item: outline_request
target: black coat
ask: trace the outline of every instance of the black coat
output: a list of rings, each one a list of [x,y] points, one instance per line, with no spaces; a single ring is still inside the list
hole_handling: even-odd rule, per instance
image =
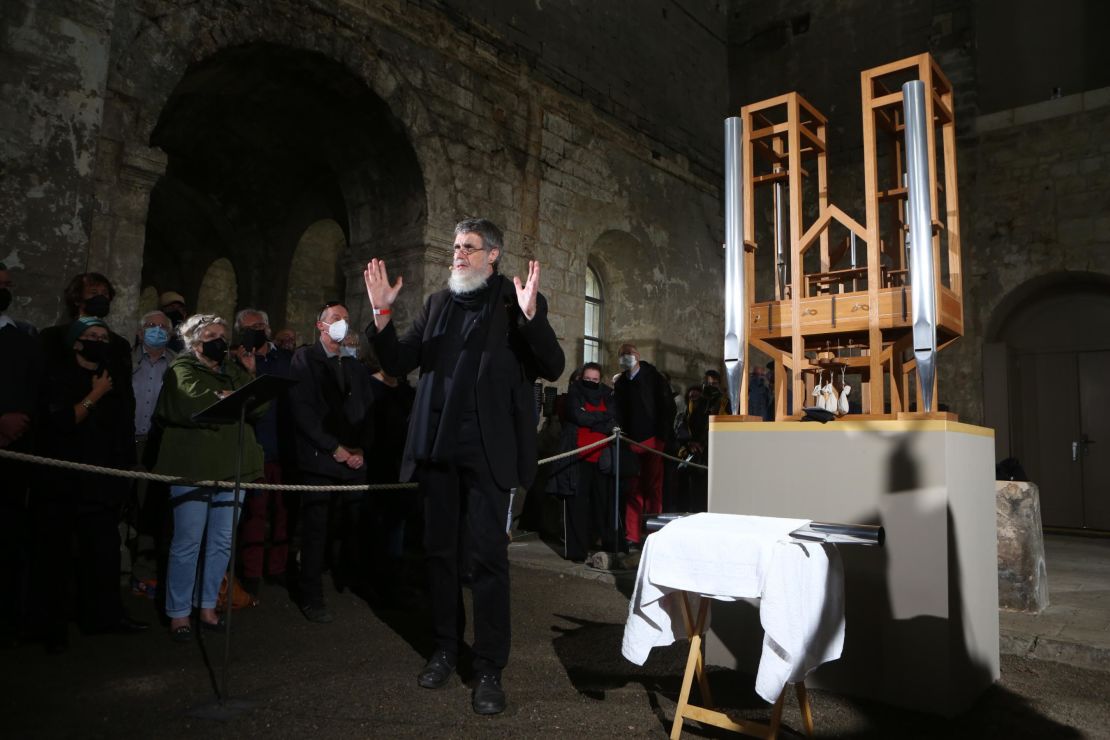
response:
[[[641,361],[635,380],[629,380],[627,372],[622,372],[615,384],[614,390],[617,412],[617,421],[623,432],[638,442],[653,436],[664,442],[671,431],[676,411],[669,386],[659,371],[649,363]]]
[[[74,407],[91,392],[93,372],[77,365],[71,349],[69,360],[47,368],[40,395],[39,428],[36,450],[40,455],[84,463],[117,468],[131,468],[135,462],[134,408],[129,396],[114,386],[88,412],[83,421],[77,422]],[[36,477],[35,483],[41,495],[67,505],[89,505],[113,508],[123,504],[131,485],[127,479],[60,468],[44,468]]]
[[[291,363],[291,377],[299,382],[289,389],[289,405],[295,428],[295,442],[298,466],[301,471],[347,481],[365,481],[367,476],[366,466],[356,471],[334,460],[333,453],[340,446],[368,451],[373,441],[372,398],[368,373],[355,359],[343,357],[339,360],[345,382],[345,390],[340,387],[334,359],[330,361],[321,343],[317,341],[311,345],[297,349]]]
[[[538,295],[536,313],[531,321],[526,320],[519,308],[513,282],[495,274],[490,280],[492,310],[475,380],[476,404],[483,445],[492,474],[498,486],[505,489],[530,485],[535,477],[537,458],[536,432],[537,414],[532,385],[539,376],[554,382],[564,370],[564,353],[547,319],[547,304],[543,295]],[[398,337],[393,321],[378,333],[374,324],[368,325],[366,333],[384,370],[395,377],[403,377],[416,368],[421,369],[413,409],[424,408],[424,397],[434,390],[438,343],[433,334],[442,313],[452,299],[450,291],[442,290],[429,296],[420,315],[404,335]],[[411,480],[417,468],[412,440],[429,438],[428,418],[414,411],[410,422],[408,438],[401,470],[401,481]]]

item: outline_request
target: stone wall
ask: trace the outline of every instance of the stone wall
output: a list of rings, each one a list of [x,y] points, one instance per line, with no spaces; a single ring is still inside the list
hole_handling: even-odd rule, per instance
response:
[[[111,36],[116,4],[114,0],[90,0],[78,3],[53,3],[34,0],[13,0],[0,11],[4,32],[0,52],[0,258],[12,271],[17,284],[11,313],[39,325],[50,325],[67,313],[60,294],[66,277],[84,270],[88,261],[88,242],[94,216],[94,168],[109,67]]]
[[[283,2],[243,5],[222,1],[41,1],[16,7],[14,42],[5,47],[4,100],[21,101],[2,118],[5,256],[24,269],[18,314],[41,325],[60,319],[57,296],[67,276],[88,267],[109,273],[120,292],[110,318],[117,329],[128,333],[144,288],[179,289],[194,301],[205,271],[216,258],[230,258],[237,274],[239,302],[269,308],[278,324],[286,306],[287,266],[304,229],[323,217],[342,223],[348,247],[339,264],[354,316],[365,317],[360,271],[367,258],[382,254],[407,280],[398,320],[407,324],[425,292],[444,284],[454,223],[463,215],[487,215],[506,229],[505,273],[521,274],[529,257],[541,260],[555,327],[572,364],[580,359],[585,265],[593,259],[612,285],[606,323],[606,362],[614,362],[612,342],[628,338],[646,344],[645,355],[690,380],[719,359],[721,330],[719,161],[725,70],[724,15],[715,2],[620,8],[564,1],[524,6],[412,0]],[[364,100],[368,115],[412,149],[412,159],[391,163],[364,140],[343,158],[343,144],[354,128],[312,128],[313,160],[331,174],[297,192],[278,188],[280,171],[260,169],[233,193],[198,186],[196,147],[187,137],[217,117],[210,101],[266,91],[266,67],[290,59],[293,69],[318,76],[334,63],[335,100]],[[258,86],[236,90],[231,59],[261,49]],[[282,132],[276,119],[272,128],[253,124],[235,132],[247,149]],[[48,29],[71,29],[83,17],[95,18],[77,44],[44,37]],[[388,202],[398,180],[416,177],[406,201]],[[289,141],[276,137],[271,148],[285,152]],[[192,104],[194,118],[174,120]],[[617,243],[637,245],[633,250],[607,249]],[[316,111],[329,118],[338,107]],[[269,210],[251,207],[269,199]]]

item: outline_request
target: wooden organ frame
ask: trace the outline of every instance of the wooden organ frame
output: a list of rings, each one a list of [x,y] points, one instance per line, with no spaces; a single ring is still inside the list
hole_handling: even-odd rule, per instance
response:
[[[815,384],[824,373],[860,375],[862,413],[850,418],[956,418],[946,412],[911,413],[911,403],[923,408],[915,371],[906,250],[907,196],[902,83],[917,78],[925,84],[928,160],[931,192],[938,351],[963,334],[963,303],[953,87],[934,60],[927,52],[861,72],[863,126],[865,223],[860,223],[828,200],[827,119],[796,91],[742,107],[743,231],[746,292],[746,357],[753,346],[774,360],[774,419],[800,418]],[[776,279],[771,299],[756,301],[756,192],[777,182],[784,182],[786,280]],[[842,267],[852,235],[866,265]],[[744,373],[739,415],[748,415],[748,374]],[[830,229],[837,223],[849,233],[844,240],[830,244]],[[806,270],[806,256],[814,246],[818,249],[817,270]],[[793,414],[787,415],[787,381],[793,392]],[[816,178],[816,196],[805,197],[809,179]],[[804,220],[807,208],[818,215],[809,224]]]

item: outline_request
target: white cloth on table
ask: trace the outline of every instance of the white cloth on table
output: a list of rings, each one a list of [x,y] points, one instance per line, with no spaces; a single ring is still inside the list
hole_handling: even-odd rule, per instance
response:
[[[622,655],[641,666],[653,647],[664,646],[687,637],[676,592],[684,591],[694,595],[726,601],[762,596],[761,620],[766,634],[756,685],[759,695],[773,703],[787,681],[799,680],[820,663],[839,657],[843,641],[843,572],[834,547],[793,541],[788,534],[811,520],[701,513],[674,521],[646,539],[623,638]]]

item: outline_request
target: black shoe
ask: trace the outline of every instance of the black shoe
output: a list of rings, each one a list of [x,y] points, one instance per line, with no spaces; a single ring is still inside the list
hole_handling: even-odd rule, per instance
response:
[[[472,707],[474,712],[481,715],[491,715],[503,712],[506,706],[505,694],[502,688],[500,676],[495,673],[487,672],[479,674],[476,678],[472,698]]]
[[[424,688],[435,689],[444,687],[448,682],[455,669],[455,662],[444,650],[437,650],[417,676],[418,685]]]
[[[334,621],[334,615],[323,605],[317,606],[306,606],[302,607],[301,611],[308,621],[315,623],[330,623]]]
[[[131,617],[124,615],[114,629],[117,634],[136,634],[146,632],[150,629],[149,623],[133,619]]]
[[[240,584],[253,598],[257,598],[259,594],[261,581],[260,577],[247,577],[245,576],[239,579]]]
[[[197,623],[201,629],[208,632],[223,633],[228,632],[228,624],[225,618],[225,615],[221,613],[218,617],[216,622],[209,622],[199,617],[197,619]]]
[[[288,585],[286,574],[282,573],[266,575],[264,578],[265,584],[273,586],[278,586],[286,589]]]

